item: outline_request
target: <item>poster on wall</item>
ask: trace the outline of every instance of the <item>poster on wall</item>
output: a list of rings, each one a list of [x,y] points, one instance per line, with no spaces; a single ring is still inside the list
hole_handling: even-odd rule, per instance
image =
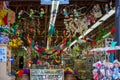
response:
[[[60,1],[60,4],[69,4],[69,0],[41,0],[40,3],[44,5],[51,5],[52,3],[52,1]]]
[[[7,59],[6,56],[7,51],[5,47],[0,47],[0,62],[6,62]]]
[[[30,72],[30,79],[33,80],[64,80],[64,70],[62,69],[31,69]]]

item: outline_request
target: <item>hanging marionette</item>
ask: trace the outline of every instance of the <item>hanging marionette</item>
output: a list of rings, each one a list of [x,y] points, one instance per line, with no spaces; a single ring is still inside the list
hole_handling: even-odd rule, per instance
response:
[[[95,18],[93,14],[94,13],[90,13],[90,20],[93,25],[95,22]]]
[[[105,9],[107,15],[109,11],[109,7],[107,3],[105,6]]]
[[[20,19],[22,14],[23,14],[23,10],[19,10],[21,11],[18,13],[18,19]]]
[[[69,18],[69,14],[66,9],[63,9],[64,14],[65,18]]]
[[[30,9],[30,12],[29,17],[31,18],[33,15],[34,14],[34,10],[32,9]]]
[[[75,18],[79,17],[79,15],[76,9],[74,9],[74,14]]]
[[[39,15],[41,19],[43,17],[45,13],[43,8],[40,8],[40,12]]]
[[[110,9],[112,9],[112,1],[110,1],[109,6],[110,4]]]

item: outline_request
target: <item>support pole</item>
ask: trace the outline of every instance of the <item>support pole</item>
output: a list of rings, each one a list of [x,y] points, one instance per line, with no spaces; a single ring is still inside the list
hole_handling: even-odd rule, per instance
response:
[[[120,0],[116,0],[116,7],[115,20],[115,25],[116,31],[115,32],[115,36],[114,40],[117,41],[117,46],[120,46]],[[120,60],[120,49],[119,51],[117,51],[116,55],[115,53],[115,58],[119,60]]]

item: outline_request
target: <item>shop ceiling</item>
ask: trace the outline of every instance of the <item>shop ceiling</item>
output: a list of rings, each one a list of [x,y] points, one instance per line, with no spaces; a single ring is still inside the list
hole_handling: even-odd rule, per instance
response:
[[[40,0],[10,0],[10,6],[9,4],[10,9],[11,9],[17,13],[22,9],[27,11],[31,8],[38,10],[40,9],[38,8],[42,8],[41,7],[45,9],[45,14],[44,18],[40,20],[40,25],[39,30],[42,31],[40,32],[45,31],[45,35],[44,36],[40,36],[38,35],[36,40],[45,40],[43,41],[47,42],[48,30],[50,14],[51,9],[50,5],[42,5],[40,4]],[[85,15],[89,13],[88,12],[92,9],[95,4],[100,4],[101,8],[102,8],[102,12],[105,13],[104,11],[105,7],[105,4],[110,2],[111,1],[112,1],[114,6],[115,4],[115,0],[70,0],[70,4],[66,5],[60,5],[59,10],[57,16],[57,18],[55,24],[55,28],[58,32],[59,39],[58,43],[62,41],[62,37],[60,36],[63,36],[63,31],[66,29],[64,23],[64,18],[63,13],[62,11],[64,7],[68,7],[72,5],[73,5],[72,8],[74,9],[76,5],[80,7],[87,7],[86,9],[81,12],[85,14]],[[88,35],[90,38],[92,34],[92,37],[93,39],[96,38],[96,34],[94,34],[96,31],[98,36],[99,32],[96,28],[95,30]],[[58,36],[53,35],[53,42],[57,37]],[[111,17],[110,20],[114,21],[114,17]],[[106,25],[108,25],[109,25],[109,23],[107,24],[107,23],[106,21]],[[105,28],[105,25],[104,28],[106,29],[108,28]],[[79,34],[78,36],[80,36]],[[108,21],[109,22],[109,20]]]

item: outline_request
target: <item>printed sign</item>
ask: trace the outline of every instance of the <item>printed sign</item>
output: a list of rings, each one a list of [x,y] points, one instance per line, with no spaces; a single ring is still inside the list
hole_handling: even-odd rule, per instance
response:
[[[30,79],[33,80],[64,80],[64,70],[62,69],[31,69],[30,72]]]
[[[0,47],[0,62],[6,62],[7,59],[6,56],[7,51],[6,48]]]
[[[60,4],[69,4],[69,0],[41,0],[41,4],[45,5],[43,4],[47,5],[51,5],[52,3],[52,1],[60,1]]]

